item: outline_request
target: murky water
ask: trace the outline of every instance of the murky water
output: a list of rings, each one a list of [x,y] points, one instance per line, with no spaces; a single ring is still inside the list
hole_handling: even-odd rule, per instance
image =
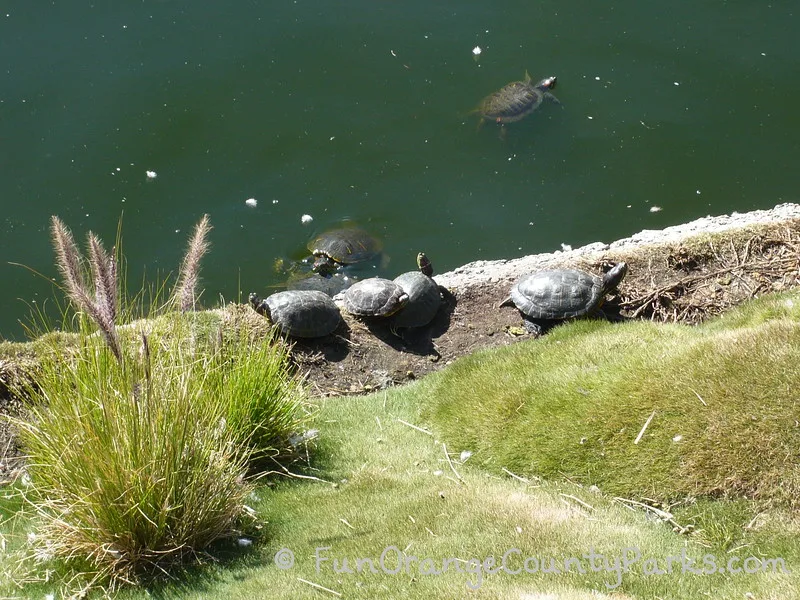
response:
[[[349,218],[384,239],[390,275],[413,268],[417,250],[426,250],[440,272],[472,260],[515,256],[626,236],[645,228],[659,228],[704,215],[763,208],[798,199],[800,143],[800,49],[796,5],[790,2],[580,2],[380,2],[237,1],[17,2],[0,10],[0,207],[0,334],[20,338],[19,320],[55,293],[50,282],[8,262],[22,263],[50,278],[55,276],[47,229],[50,215],[58,213],[80,238],[91,228],[111,244],[121,215],[129,281],[176,269],[189,231],[204,213],[211,214],[213,248],[203,267],[206,302],[281,284],[272,267],[276,258],[299,256],[311,235]],[[504,132],[470,113],[484,97],[529,70],[534,79],[557,74],[560,105],[548,103]]]

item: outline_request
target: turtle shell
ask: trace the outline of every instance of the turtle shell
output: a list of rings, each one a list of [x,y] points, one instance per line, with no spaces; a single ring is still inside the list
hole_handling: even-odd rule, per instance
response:
[[[286,285],[288,290],[313,290],[320,291],[331,297],[348,288],[355,280],[339,272],[326,277],[326,276],[311,272],[303,275],[290,278]]]
[[[344,305],[348,312],[354,315],[372,317],[372,316],[387,317],[402,309],[408,301],[408,295],[399,284],[387,279],[374,277],[357,282],[344,292]]]
[[[582,316],[598,308],[604,297],[606,291],[602,278],[578,270],[562,269],[542,271],[528,275],[520,280],[511,290],[511,299],[517,308],[529,318],[545,320],[559,320]]]
[[[330,297],[321,291],[311,290],[291,290],[275,293],[261,301],[255,294],[250,294],[250,302],[257,311],[268,316],[273,323],[278,326],[283,334],[299,338],[313,338],[326,336],[334,331],[339,325],[341,318],[339,310]]]
[[[541,104],[547,91],[555,87],[556,77],[549,77],[535,84],[526,73],[526,80],[511,82],[483,100],[478,110],[483,118],[500,123],[509,123],[519,121],[538,108]]]
[[[323,233],[309,242],[308,248],[315,257],[328,257],[337,263],[346,265],[373,260],[380,254],[381,244],[367,232],[358,228],[342,228]]]
[[[438,285],[428,276],[419,271],[413,271],[402,274],[393,280],[408,294],[408,304],[392,317],[392,325],[397,328],[410,327],[422,327],[431,322],[441,306],[441,296]]]

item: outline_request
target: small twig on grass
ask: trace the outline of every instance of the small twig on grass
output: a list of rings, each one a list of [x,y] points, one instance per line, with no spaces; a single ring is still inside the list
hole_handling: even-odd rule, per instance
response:
[[[699,394],[699,393],[692,388],[690,386],[690,391],[692,391],[704,406],[707,406],[707,404],[704,400]]]
[[[745,526],[744,530],[749,530],[753,528],[755,524],[759,517],[763,515],[765,511],[762,511],[755,515],[751,521]]]
[[[527,479],[519,476],[510,471],[504,467],[503,466],[502,471],[514,478],[526,484],[530,484],[530,481]]]
[[[376,415],[375,418],[380,430],[383,431],[383,428],[379,418]]]
[[[401,419],[397,419],[398,422],[428,435],[433,436],[433,433],[427,430],[407,422]]]
[[[325,587],[307,580],[298,577],[297,580],[301,582],[323,591],[327,592],[341,598],[342,594],[341,593]]]
[[[446,444],[442,442],[443,449],[448,463],[451,469],[461,484],[465,482],[458,472],[456,471],[449,455],[447,451]]]
[[[656,413],[655,409],[648,418],[638,435],[634,441],[634,444],[638,444],[645,432],[651,421],[654,417]]]
[[[593,511],[595,510],[594,507],[578,498],[572,495],[561,493],[559,495],[565,498],[567,498],[573,500],[583,506]]]
[[[346,519],[342,518],[339,519],[339,520],[348,527],[354,530],[355,530],[355,526],[354,528]]]
[[[281,471],[270,471],[260,474],[257,478],[265,477],[274,474],[288,476],[294,478],[306,479],[316,481],[333,485],[333,482],[328,481],[323,479],[312,476],[294,473],[288,470],[285,466],[280,464],[275,461]]]
[[[677,529],[678,533],[684,534],[691,531],[691,526],[685,527],[676,522],[673,515],[668,512],[647,504],[630,499],[619,497],[614,497],[613,500],[618,502],[629,508],[634,509],[629,505],[635,505],[651,512],[663,521],[668,523]]]

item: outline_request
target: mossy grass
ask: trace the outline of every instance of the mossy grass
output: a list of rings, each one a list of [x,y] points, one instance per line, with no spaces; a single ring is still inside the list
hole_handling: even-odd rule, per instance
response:
[[[563,480],[525,483],[506,474],[494,477],[470,459],[461,461],[462,446],[445,444],[414,426],[426,429],[420,415],[424,385],[417,385],[364,397],[326,399],[312,421],[320,431],[319,445],[312,457],[313,472],[321,481],[287,479],[274,486],[259,486],[248,502],[266,524],[261,543],[238,549],[238,560],[190,574],[179,580],[121,592],[119,598],[315,598],[336,597],[332,591],[348,598],[563,598],[569,600],[596,598],[699,598],[739,599],[750,593],[756,598],[791,598],[798,585],[797,575],[785,573],[698,574],[683,572],[679,559],[673,559],[673,573],[644,575],[643,560],[651,557],[665,571],[668,559],[684,553],[704,569],[703,556],[713,554],[719,567],[732,558],[786,556],[787,571],[800,556],[796,542],[777,547],[788,554],[776,554],[773,545],[732,549],[733,553],[711,550],[692,536],[678,536],[660,522],[648,519],[642,511],[631,511],[605,495]],[[517,548],[521,554],[509,554],[507,564],[512,571],[523,566],[522,556],[559,562],[571,557],[582,558],[583,574],[573,562],[569,573],[478,573],[474,561],[494,555],[499,565],[506,551]],[[617,580],[613,560],[627,548],[639,550],[642,558]],[[591,552],[609,557],[611,570],[592,571],[585,556]],[[293,551],[294,567],[280,570],[274,560],[277,553],[285,561],[289,555],[284,549]],[[53,581],[31,588],[43,594],[52,592],[60,575],[56,573]],[[409,561],[409,569],[392,575],[398,554]],[[425,569],[441,568],[446,558],[455,558],[445,573],[424,575]],[[360,573],[356,559],[370,559],[377,572],[362,560]],[[716,501],[710,501],[708,507],[723,507]],[[344,558],[353,573],[344,572]],[[386,550],[384,566],[379,561]]]
[[[647,322],[614,324],[586,320],[557,328],[541,339],[467,357],[438,376],[427,379],[420,390],[426,400],[426,414],[442,437],[476,452],[476,461],[497,473],[504,467],[519,473],[551,479],[565,477],[619,496],[676,502],[697,497],[747,498],[769,505],[796,507],[800,496],[800,434],[797,389],[800,378],[800,300],[796,292],[766,297],[734,309],[726,316],[697,327],[655,325]]]

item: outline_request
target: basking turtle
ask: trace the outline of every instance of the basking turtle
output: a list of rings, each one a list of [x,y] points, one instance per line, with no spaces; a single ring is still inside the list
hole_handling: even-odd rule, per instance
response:
[[[249,294],[249,302],[254,309],[268,318],[279,327],[282,333],[296,338],[313,338],[326,336],[334,331],[342,319],[338,308],[329,296],[320,291],[304,290],[291,290],[275,293],[262,300],[254,293]]]
[[[530,76],[526,71],[524,80],[512,82],[485,98],[481,103],[477,111],[483,119],[501,124],[519,121],[539,107],[545,98],[559,103],[558,99],[549,91],[555,88],[557,80],[555,76],[547,77],[534,84]]]
[[[350,265],[374,260],[380,255],[381,244],[367,232],[358,228],[344,228],[324,232],[309,242],[308,247],[314,257],[313,270],[322,275],[330,275],[344,265]]]
[[[356,316],[375,317],[388,317],[400,310],[407,304],[409,297],[400,285],[390,280],[378,277],[373,277],[357,282],[344,292],[344,305],[348,312]]]
[[[629,266],[624,262],[620,262],[607,273],[601,277],[578,270],[570,269],[546,270],[527,275],[514,285],[509,298],[503,301],[500,306],[513,304],[524,314],[526,330],[537,335],[542,334],[542,323],[556,321],[583,316],[599,308],[608,292],[617,286],[626,275]]]
[[[419,253],[417,257],[417,263],[419,270],[404,273],[394,279],[395,283],[399,284],[409,297],[407,305],[392,316],[392,331],[398,328],[423,327],[431,322],[441,306],[442,300],[439,287],[431,278],[433,274],[433,268],[431,262],[424,253]]]

